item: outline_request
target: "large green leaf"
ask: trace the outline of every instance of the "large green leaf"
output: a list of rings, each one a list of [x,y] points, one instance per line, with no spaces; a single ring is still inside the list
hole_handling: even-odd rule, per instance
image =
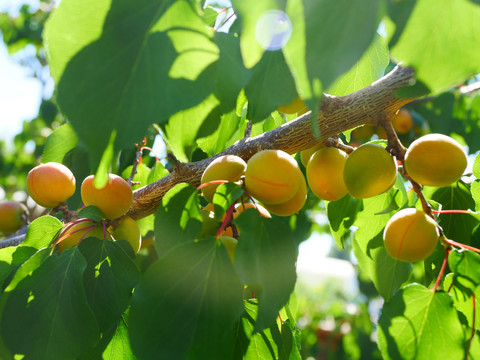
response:
[[[78,138],[76,134],[71,125],[68,123],[63,125],[58,128],[51,134],[47,138],[43,152],[42,157],[43,163],[52,162],[57,162],[62,163],[64,158],[67,153],[75,148],[78,142]]]
[[[296,271],[295,264],[297,257],[297,250],[295,240],[287,224],[277,218],[267,219],[262,218],[255,209],[248,209],[240,214],[235,221],[241,234],[241,238],[237,246],[235,256],[235,265],[244,283],[250,286],[259,302],[258,316],[255,323],[255,331],[260,331],[270,326],[275,320],[280,310],[287,302],[294,288],[296,280]]]
[[[95,344],[99,339],[98,326],[92,311],[88,305],[83,285],[83,273],[86,267],[85,260],[76,247],[59,254],[49,255],[52,249],[46,248],[38,252],[21,266],[8,286],[2,299],[3,305],[1,323],[2,336],[6,344],[14,353],[25,354],[26,358],[60,360],[75,359],[84,351]]]
[[[199,212],[200,207],[196,189],[189,186],[188,184],[182,183],[169,190],[162,200],[162,202],[155,215],[155,245],[160,256],[166,254],[169,250],[182,243],[192,241],[199,235],[202,225],[202,219]]]
[[[89,238],[82,241],[79,247],[87,262],[87,266],[84,275],[84,282],[86,295],[89,303],[98,321],[99,327],[102,332],[114,327],[129,304],[133,289],[136,284],[139,280],[139,272],[133,260],[116,242],[100,240],[95,238]]]
[[[243,309],[242,296],[243,288],[224,248],[218,245],[216,239],[210,237],[197,243],[189,242],[177,247],[157,262],[149,267],[133,295],[129,321],[129,331],[133,350],[139,359],[231,359],[233,354],[237,322],[240,318]]]
[[[388,302],[384,306],[379,320],[378,335],[380,348],[384,359],[441,359],[447,357],[453,359],[464,359],[463,332],[458,316],[453,308],[452,300],[445,292],[433,292],[419,284],[413,284],[401,290]]]
[[[126,316],[122,316],[122,317],[116,329],[116,332],[103,353],[102,359],[107,360],[137,360],[131,349],[129,336],[128,335],[128,326]]]
[[[453,274],[453,284],[464,292],[469,295],[473,294],[475,290],[480,284],[480,254],[470,251],[453,251],[449,254],[448,263],[449,267]]]
[[[464,319],[460,318],[463,324],[470,327],[475,326],[480,322],[480,312],[478,311],[480,304],[480,287],[477,287],[474,293],[465,292],[465,287],[457,287],[454,282],[454,274],[450,273],[445,277],[444,282],[444,289],[448,289],[448,292],[451,296],[456,310],[464,316]],[[473,293],[476,296],[473,297]]]
[[[414,2],[397,2],[396,6],[392,7],[389,14],[398,27],[400,34],[395,34],[394,39],[396,41],[392,49],[392,56],[398,61],[415,69],[416,77],[430,88],[434,93],[444,90],[480,72],[480,53],[478,49],[478,40],[480,36],[480,8],[479,4],[469,0],[458,0],[451,2],[440,2],[433,0],[421,0]]]
[[[355,255],[361,268],[366,272],[375,285],[379,293],[387,300],[399,289],[403,282],[407,280],[410,275],[412,269],[411,264],[399,261],[391,257],[386,250],[383,241],[383,230],[391,216],[391,213],[378,214],[388,207],[395,199],[393,190],[387,193],[363,200],[363,211],[359,212],[356,220],[354,224],[358,229],[355,234],[353,246]]]
[[[337,243],[337,244],[343,248],[344,235],[348,233],[356,218],[357,214],[361,209],[362,204],[361,200],[355,199],[348,194],[336,201],[330,202],[327,203],[326,208],[331,232]]]
[[[114,141],[114,151],[140,141],[148,127],[152,122],[163,123],[174,113],[199,105],[212,93],[215,80],[215,63],[218,58],[218,48],[212,40],[213,31],[207,28],[188,0],[166,0],[153,2],[146,0],[134,2],[123,0],[113,2],[106,0],[64,0],[53,13],[46,29],[46,41],[52,74],[57,84],[58,103],[68,117],[79,137],[87,146],[95,167],[100,163],[100,159],[110,140]]]

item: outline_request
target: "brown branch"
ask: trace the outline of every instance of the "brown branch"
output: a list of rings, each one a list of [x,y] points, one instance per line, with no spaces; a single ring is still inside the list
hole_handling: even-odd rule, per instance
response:
[[[391,72],[369,86],[351,94],[339,97],[325,95],[318,116],[318,122],[321,135],[320,139],[315,138],[312,132],[309,112],[277,128],[253,138],[243,139],[215,156],[195,163],[183,163],[170,174],[159,180],[134,191],[133,203],[128,215],[135,219],[139,219],[154,213],[160,204],[162,199],[166,192],[179,183],[186,182],[195,187],[199,185],[201,176],[204,170],[212,160],[219,156],[229,154],[238,155],[246,161],[257,152],[267,149],[279,149],[291,154],[307,149],[319,141],[325,141],[329,138],[349,129],[365,124],[378,124],[383,118],[390,118],[404,105],[414,99],[408,98],[400,98],[396,95],[397,91],[410,85],[414,82],[414,73],[412,69],[398,66]]]

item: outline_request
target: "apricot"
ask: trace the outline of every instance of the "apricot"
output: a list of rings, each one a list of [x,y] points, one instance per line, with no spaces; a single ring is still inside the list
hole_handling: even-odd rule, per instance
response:
[[[408,262],[413,262],[423,260],[432,254],[438,243],[439,235],[437,231],[436,222],[422,211],[414,208],[408,208],[399,211],[389,220],[384,230],[383,238],[386,250],[392,257],[398,260]]]
[[[364,125],[356,128],[351,132],[351,136],[356,139],[359,140],[364,141],[369,140],[376,131],[376,127],[370,124],[366,124]]]
[[[117,175],[113,174],[109,174],[107,183],[103,188],[99,189],[96,188],[93,183],[94,176],[92,175],[88,176],[83,182],[81,188],[81,196],[84,203],[87,206],[93,205],[100,209],[105,219],[116,219],[123,215],[129,210],[132,203],[133,195],[131,187],[124,179]]]
[[[53,162],[49,162],[35,167],[28,173],[26,182],[27,186],[27,190],[29,194],[36,203],[47,208],[53,208],[65,201],[73,195],[75,191],[76,182],[73,174],[67,167],[62,164]]]
[[[249,193],[264,204],[278,204],[283,203],[291,199],[297,192],[301,182],[303,175],[297,163],[293,157],[281,150],[264,150],[255,154],[248,160],[245,175],[245,187]]]
[[[138,225],[135,220],[128,216],[124,216],[113,226],[109,226],[108,230],[115,240],[125,240],[129,242],[136,254],[141,249],[141,233]]]
[[[234,155],[225,155],[217,158],[210,163],[204,171],[201,180],[201,184],[203,184],[217,180],[238,181],[244,173],[247,167],[246,162],[238,156]],[[216,190],[219,185],[217,184],[213,184],[203,187],[201,191],[203,195],[208,202],[212,202]]]
[[[413,125],[413,119],[410,113],[405,109],[400,109],[398,113],[394,116],[392,120],[392,124],[395,130],[398,134],[405,134],[409,132]]]
[[[325,147],[326,146],[322,143],[320,143],[306,150],[300,152],[301,161],[305,168],[306,168],[309,161],[313,154],[318,150]]]
[[[299,188],[297,192],[293,197],[293,198],[283,203],[277,204],[265,204],[265,207],[269,212],[279,216],[289,216],[297,213],[304,205],[306,201],[307,195],[307,187],[306,182],[304,178],[302,178]]]
[[[310,188],[315,195],[324,200],[333,201],[340,199],[347,193],[347,188],[344,181],[344,169],[348,156],[344,151],[331,147],[327,147],[317,151],[311,158],[307,166],[307,180]]]
[[[304,111],[303,113],[307,112],[308,111],[308,107],[306,105],[300,97],[296,97],[290,104],[284,105],[279,106],[277,110],[284,113],[289,114],[294,114],[299,112]]]
[[[233,264],[235,256],[235,251],[238,241],[234,238],[230,236],[226,236],[224,235],[219,238],[220,242],[224,245],[228,255]]]
[[[0,204],[0,233],[7,235],[12,234],[18,231],[25,223],[28,210],[23,204],[15,201],[7,201]]]
[[[428,134],[414,141],[407,150],[405,157],[405,169],[409,176],[416,182],[423,185],[440,187],[449,185],[460,179],[467,165],[467,159],[466,154],[459,143],[453,139],[443,134]]]
[[[387,191],[393,186],[396,180],[397,172],[397,168],[396,163],[387,151],[381,146],[374,144],[364,144],[353,151],[346,160],[343,175],[344,180],[348,193],[355,198],[366,198],[375,196]]]
[[[76,245],[85,238],[90,237],[95,237],[102,240],[104,239],[104,233],[102,224],[95,222],[91,220],[83,219],[83,221],[77,222],[73,225],[67,224],[63,229],[59,236],[59,240],[58,245],[60,251],[71,248]]]

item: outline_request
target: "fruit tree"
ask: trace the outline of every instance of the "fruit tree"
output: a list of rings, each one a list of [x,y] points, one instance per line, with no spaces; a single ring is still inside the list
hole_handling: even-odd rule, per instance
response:
[[[25,5],[17,15],[0,14],[0,29],[9,51],[31,59],[23,62],[48,87],[50,76],[55,89],[52,96],[44,96],[38,117],[26,123],[11,148],[0,147],[0,234],[0,359],[299,359],[311,356],[340,359],[476,359],[480,358],[480,157],[474,156],[480,149],[480,3],[475,0],[436,1],[256,0],[207,1],[203,0],[62,0],[56,7],[52,1],[42,0],[37,11]],[[296,297],[298,247],[316,231],[327,231],[336,242],[336,249],[354,262],[361,294],[354,313],[331,309],[332,329],[314,328],[315,345],[310,346],[301,303]],[[329,220],[324,227],[318,220],[320,215]],[[376,304],[382,309],[374,314],[370,308]],[[166,152],[154,150],[162,143]]]

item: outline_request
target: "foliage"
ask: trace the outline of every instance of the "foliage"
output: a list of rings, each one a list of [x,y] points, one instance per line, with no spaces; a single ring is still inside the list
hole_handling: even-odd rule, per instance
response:
[[[395,184],[388,192],[362,200],[347,195],[338,201],[324,202],[309,191],[304,209],[289,217],[261,218],[253,208],[243,212],[233,222],[240,236],[233,263],[216,235],[224,214],[231,214],[233,204],[245,201],[245,192],[236,184],[220,185],[213,198],[215,230],[204,234],[201,211],[206,204],[195,187],[182,181],[163,195],[155,213],[138,221],[144,241],[155,239],[136,256],[127,242],[85,238],[74,248],[59,252],[53,244],[70,213],[81,208],[79,188],[83,179],[94,172],[102,184],[110,172],[133,178],[137,190],[175,172],[181,162],[200,162],[242,141],[247,128],[255,137],[295,119],[275,110],[300,96],[316,116],[324,93],[340,96],[368,87],[399,63],[414,68],[416,83],[397,95],[417,99],[405,106],[412,115],[415,126],[399,137],[405,147],[424,133],[435,132],[451,136],[467,147],[471,160],[479,149],[480,100],[475,75],[480,73],[478,46],[480,7],[477,1],[461,0],[443,5],[432,0],[398,1],[232,0],[234,20],[230,27],[221,27],[220,6],[199,0],[63,0],[55,11],[48,0],[34,13],[25,5],[16,18],[0,15],[0,29],[11,53],[34,44],[38,63],[49,68],[55,84],[55,95],[43,101],[38,118],[26,123],[10,151],[0,142],[0,185],[10,199],[17,190],[25,191],[25,175],[37,162],[55,161],[69,166],[77,179],[77,190],[66,206],[39,217],[39,209],[31,206],[32,220],[22,245],[0,249],[0,358],[9,360],[23,355],[25,359],[297,359],[322,353],[333,358],[363,359],[465,358],[479,349],[478,313],[480,245],[480,157],[475,158],[472,174],[447,187],[417,189],[401,168]],[[352,299],[328,285],[313,294],[300,288],[295,299],[297,248],[316,229],[327,230],[314,222],[316,212],[328,215],[328,229],[339,247],[355,255],[360,293]],[[428,259],[412,264],[393,259],[386,251],[381,237],[388,219],[400,208],[430,206],[442,230],[441,243]],[[286,42],[276,50],[259,46],[258,24],[267,10],[283,10],[290,20],[290,40],[280,33],[266,40]],[[147,155],[155,140],[164,142],[171,157],[158,159]],[[334,328],[323,334],[319,322],[334,317]],[[377,142],[383,135],[378,131],[366,139],[351,138],[352,142]],[[378,323],[368,305],[383,303]],[[349,140],[352,127],[344,123],[340,138]],[[355,313],[347,312],[347,302],[357,304]],[[32,139],[36,145],[32,153],[25,145]],[[311,132],[318,135],[318,124],[312,120]],[[86,209],[81,213],[92,217],[96,209]],[[378,342],[371,341],[376,327]],[[368,119],[377,125],[384,119]]]

